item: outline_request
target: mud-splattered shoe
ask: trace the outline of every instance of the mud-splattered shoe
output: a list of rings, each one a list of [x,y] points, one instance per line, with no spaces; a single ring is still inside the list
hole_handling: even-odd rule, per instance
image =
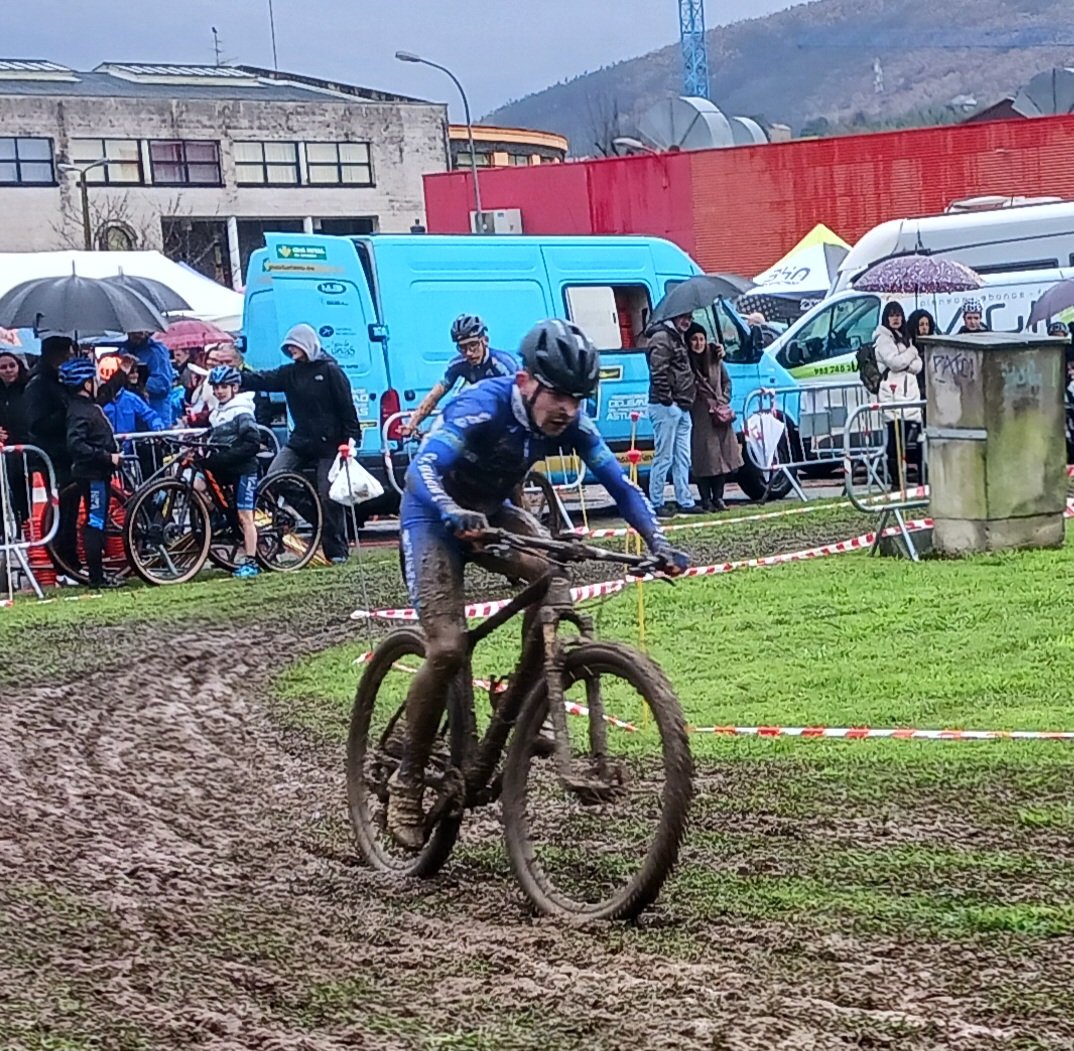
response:
[[[425,843],[425,824],[422,803],[424,788],[422,783],[401,780],[398,769],[388,781],[389,797],[387,816],[387,824],[388,830],[398,845],[408,850],[416,852],[421,850]]]

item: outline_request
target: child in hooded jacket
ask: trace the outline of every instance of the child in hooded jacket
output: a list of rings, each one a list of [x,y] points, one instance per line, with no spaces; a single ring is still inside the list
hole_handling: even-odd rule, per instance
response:
[[[217,403],[209,415],[210,432],[206,440],[213,448],[203,465],[222,485],[233,485],[235,505],[244,540],[244,558],[232,575],[239,579],[249,579],[260,574],[256,559],[257,533],[254,518],[258,472],[256,456],[260,448],[261,438],[255,417],[254,394],[240,392],[242,378],[238,368],[220,365],[211,369],[208,380]]]

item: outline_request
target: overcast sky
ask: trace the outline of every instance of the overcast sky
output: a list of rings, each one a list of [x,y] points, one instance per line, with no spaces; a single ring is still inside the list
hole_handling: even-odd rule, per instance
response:
[[[583,72],[675,42],[678,34],[677,0],[532,0],[497,2],[474,0],[273,0],[280,69],[451,102],[453,118],[461,116],[452,85],[438,71],[394,61],[395,50],[408,49],[452,68],[467,89],[475,118],[502,103]],[[213,62],[212,25],[219,30],[224,60],[272,67],[272,51],[266,0],[0,0],[0,58],[46,58],[83,70],[104,61]],[[706,11],[709,26],[791,7],[789,0],[709,0]]]

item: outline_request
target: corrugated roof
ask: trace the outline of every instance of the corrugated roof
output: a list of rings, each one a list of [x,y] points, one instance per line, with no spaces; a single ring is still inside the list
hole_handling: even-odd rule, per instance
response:
[[[425,100],[299,75],[247,66],[207,66],[149,63],[105,63],[90,72],[73,71],[44,60],[13,60],[0,60],[0,96],[68,97],[233,100],[276,102],[367,102],[432,104]]]

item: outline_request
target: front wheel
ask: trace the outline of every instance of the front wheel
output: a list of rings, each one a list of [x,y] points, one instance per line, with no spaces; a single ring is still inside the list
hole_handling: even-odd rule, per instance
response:
[[[461,770],[471,736],[472,709],[457,680],[448,691],[446,711],[425,772],[424,808],[427,816],[427,841],[420,852],[408,852],[395,843],[386,825],[390,778],[398,767],[406,737],[405,703],[409,687],[425,656],[425,640],[419,631],[405,628],[395,630],[380,643],[369,657],[358,685],[348,734],[346,768],[349,813],[359,852],[370,866],[393,875],[428,877],[436,873],[448,857],[456,839],[463,814],[464,791]]]
[[[541,758],[539,736],[548,712],[548,694],[542,690],[526,705],[513,736],[504,771],[502,802],[506,843],[512,867],[525,894],[539,911],[578,923],[635,917],[655,900],[677,860],[692,792],[692,762],[682,710],[665,675],[648,657],[624,645],[586,641],[565,649],[563,679],[571,757],[571,776],[562,778],[555,757]]]
[[[127,508],[124,539],[128,558],[133,569],[146,583],[156,585],[186,583],[202,569],[208,556],[211,539],[209,511],[204,502],[191,486],[175,478],[166,478],[149,484],[137,491]]]
[[[323,514],[317,491],[307,478],[295,472],[275,472],[268,475],[258,484],[254,515],[257,536],[257,559],[265,569],[284,572],[295,571],[304,567],[316,556],[321,539]]]

